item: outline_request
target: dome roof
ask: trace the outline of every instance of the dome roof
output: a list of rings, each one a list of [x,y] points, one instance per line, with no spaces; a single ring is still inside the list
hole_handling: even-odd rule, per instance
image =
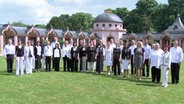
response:
[[[122,23],[123,22],[120,17],[115,14],[114,14],[110,12],[107,12],[103,13],[99,15],[95,18],[94,22],[115,22]]]

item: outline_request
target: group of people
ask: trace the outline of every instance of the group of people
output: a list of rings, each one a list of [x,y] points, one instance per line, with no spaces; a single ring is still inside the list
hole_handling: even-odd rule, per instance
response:
[[[83,39],[79,40],[79,46],[76,41],[72,44],[69,40],[68,42],[67,39],[61,47],[55,36],[51,45],[50,42],[42,40],[42,42],[38,41],[36,46],[32,45],[30,40],[27,43],[27,45],[23,46],[20,40],[16,47],[12,44],[12,40],[9,38],[8,43],[4,48],[4,56],[7,61],[7,72],[12,74],[13,64],[14,57],[16,60],[16,75],[24,75],[24,62],[26,69],[26,74],[31,74],[34,68],[36,72],[40,72],[41,67],[43,62],[45,67],[44,66],[45,71],[51,71],[51,60],[52,62],[52,66],[55,71],[60,71],[60,60],[62,57],[63,63],[63,71],[67,71],[78,72],[76,71],[86,72],[88,69],[90,72],[103,73],[104,64],[107,68],[107,73],[108,77],[111,73],[111,69],[114,73],[114,75],[119,77],[122,72],[125,78],[129,78],[129,71],[131,68],[131,75],[136,74],[136,80],[141,80],[142,76],[150,77],[150,66],[151,68],[151,72],[152,82],[156,82],[159,83],[161,74],[162,72],[162,86],[167,88],[168,84],[168,72],[170,68],[171,70],[172,84],[179,84],[179,72],[181,63],[183,59],[183,53],[182,48],[178,46],[178,42],[176,39],[174,42],[174,46],[170,48],[167,44],[163,46],[163,50],[158,43],[152,44],[151,47],[148,43],[150,42],[146,38],[143,42],[139,41],[132,40],[130,47],[128,43],[124,44],[122,40],[119,40],[119,42],[114,43],[113,39],[109,40],[105,46],[100,39],[97,45],[94,44],[94,40],[90,40],[89,45],[82,40]],[[146,66],[146,72],[144,71]]]

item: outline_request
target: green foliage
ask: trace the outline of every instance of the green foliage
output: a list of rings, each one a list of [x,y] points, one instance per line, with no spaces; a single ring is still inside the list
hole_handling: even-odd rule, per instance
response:
[[[25,27],[30,26],[30,25],[25,24],[20,21],[16,22],[12,22],[11,25],[14,26],[27,26]]]

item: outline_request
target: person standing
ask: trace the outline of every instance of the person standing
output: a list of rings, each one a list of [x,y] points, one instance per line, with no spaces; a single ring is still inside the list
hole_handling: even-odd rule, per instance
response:
[[[164,44],[164,52],[161,57],[161,61],[160,64],[162,65],[160,65],[162,76],[162,86],[166,88],[168,85],[168,73],[171,66],[171,55],[169,51],[168,53],[168,48],[170,47],[166,44],[165,46]]]
[[[103,64],[105,53],[105,48],[103,47],[103,43],[101,39],[99,42],[99,46],[96,51],[97,51],[96,54],[95,58],[96,60],[96,69],[97,73],[101,74],[103,70]]]
[[[155,45],[155,51],[153,51],[151,56],[152,70],[152,82],[155,82],[155,79],[158,84],[160,81],[161,72],[160,67],[160,63],[161,57],[163,53],[163,51],[164,50],[160,49],[160,46],[157,42]]]
[[[41,49],[41,68],[43,63],[44,70],[45,68],[46,70],[46,66],[44,56],[44,47],[47,45],[45,40],[44,37],[42,37],[41,44],[40,43]]]
[[[131,50],[129,48],[127,43],[126,43],[122,51],[122,68],[124,71],[124,78],[128,78],[129,76],[130,63],[131,59],[130,61],[131,55]]]
[[[60,63],[61,53],[61,49],[59,47],[59,43],[54,44],[56,45],[54,49],[53,50],[53,57],[55,61],[55,65],[54,63],[55,67],[54,65],[55,71],[59,71]]]
[[[171,76],[172,84],[178,84],[179,83],[179,79],[180,67],[181,64],[183,59],[183,53],[182,48],[178,46],[178,42],[176,39],[174,42],[174,46],[170,49],[171,57],[172,55],[171,62]]]
[[[123,40],[120,39],[119,42],[119,46],[121,50],[121,53],[124,47],[124,44]],[[121,72],[123,73],[124,72],[122,60],[121,60],[120,64]]]
[[[59,38],[55,37],[53,38],[53,42],[51,42],[52,51],[55,47],[55,44],[60,42],[57,41],[59,40],[57,39]],[[54,68],[55,64],[54,66],[55,62],[53,57],[52,62],[52,66],[53,70]],[[60,49],[60,45],[59,43],[59,47]]]
[[[82,71],[82,63],[81,50],[83,46],[84,42],[81,38],[79,41],[78,51],[79,51],[80,64],[79,67],[80,67],[80,71]]]
[[[31,46],[31,41],[29,40],[28,39],[27,46],[26,45],[24,51],[24,55],[26,62],[26,74],[31,74],[32,72],[33,66],[32,65],[33,61],[32,63],[34,57],[33,46]]]
[[[95,66],[95,60],[96,50],[96,46],[95,48],[94,43],[92,39],[90,42],[90,44],[87,48],[87,59],[89,67],[89,71],[94,72]]]
[[[151,52],[151,46],[147,43],[149,43],[147,38],[146,40],[145,38],[144,42],[144,46],[143,47],[145,51],[145,59],[142,70],[142,76],[145,76],[145,65],[146,67],[146,77],[150,77],[149,72],[150,68],[150,64],[149,60],[150,62]]]
[[[72,65],[71,70],[73,73],[73,71],[77,72],[78,70],[78,64],[79,54],[78,47],[76,41],[75,43],[74,41],[73,46],[71,49],[71,59],[72,63],[71,61]]]
[[[47,44],[44,48],[44,55],[46,63],[46,72],[50,71],[49,72],[52,70],[51,69],[51,61],[53,53],[53,51],[49,41],[47,41]]]
[[[105,61],[107,68],[107,75],[110,76],[110,69],[112,65],[112,59],[113,55],[112,57],[113,53],[113,50],[110,46],[110,41],[109,43],[108,41],[107,46],[105,50]]]
[[[36,69],[35,68],[35,58],[32,58],[32,70]],[[31,41],[31,45],[33,48],[33,55],[34,53],[34,49],[35,45],[33,40]]]
[[[84,42],[83,46],[80,51],[81,53],[81,57],[82,61],[81,59],[82,65],[82,72],[85,72],[86,70],[87,56],[87,44],[85,43]]]
[[[118,70],[118,77],[120,77],[121,70],[120,69],[121,55],[121,49],[119,48],[119,44],[118,43],[114,44],[117,46],[113,49],[113,59],[112,57],[113,61],[113,69],[115,77],[117,74],[117,68]]]
[[[134,54],[134,50],[137,46],[135,44],[135,40],[132,40],[131,42],[131,46],[129,48],[131,51],[131,73],[132,75],[135,74],[134,65],[133,61],[135,60],[133,60]]]
[[[68,41],[65,41],[64,45],[62,49],[62,52],[63,64],[64,71],[66,71],[67,68],[67,71],[71,71],[69,69],[69,61],[70,55],[69,57],[70,53],[69,55],[70,49],[70,47],[68,45]]]
[[[4,50],[4,57],[6,58],[7,64],[7,71],[8,73],[12,73],[13,71],[13,64],[15,52],[15,47],[12,43],[12,40],[10,39],[8,39],[8,43],[9,44],[5,45]]]
[[[35,67],[36,71],[35,69],[36,72],[40,72],[41,65],[41,61],[42,49],[40,45],[40,41],[37,41],[37,44],[34,48],[35,62]]]
[[[18,44],[16,47],[15,51],[16,63],[16,74],[17,76],[22,75],[24,75],[24,63],[23,65],[24,61],[24,46],[23,48],[22,43],[19,39]]]
[[[143,42],[139,41],[137,43],[137,48],[134,49],[134,66],[136,70],[136,80],[141,80],[142,73],[141,70],[142,72],[143,62],[144,64],[145,51],[142,45],[142,43]]]

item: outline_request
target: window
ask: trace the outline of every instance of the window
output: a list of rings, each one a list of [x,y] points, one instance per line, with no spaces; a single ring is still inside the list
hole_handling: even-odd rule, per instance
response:
[[[117,27],[117,24],[115,24],[115,27]]]
[[[105,27],[105,24],[101,25],[104,27]]]
[[[98,24],[96,24],[96,27],[98,27]]]
[[[109,24],[109,28],[110,27],[113,25]]]

